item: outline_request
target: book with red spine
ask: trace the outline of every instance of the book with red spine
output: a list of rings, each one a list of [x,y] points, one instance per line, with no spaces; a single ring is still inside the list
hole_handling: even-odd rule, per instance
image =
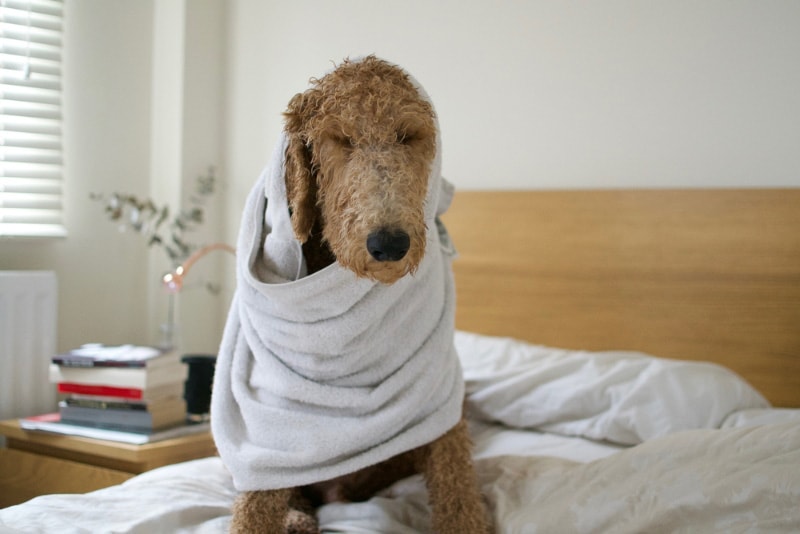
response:
[[[173,358],[170,364],[157,367],[67,367],[51,364],[49,370],[51,383],[66,383],[140,389],[145,390],[176,382],[182,382],[187,378],[188,367],[177,358]]]
[[[183,394],[183,382],[178,382],[170,383],[159,386],[146,389],[108,386],[104,385],[64,382],[57,383],[58,392],[64,394],[70,394],[87,395],[100,397],[124,399],[139,401],[146,401],[155,399]]]

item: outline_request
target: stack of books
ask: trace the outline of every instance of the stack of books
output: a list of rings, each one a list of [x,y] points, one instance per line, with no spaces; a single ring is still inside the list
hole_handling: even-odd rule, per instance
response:
[[[26,418],[21,421],[22,427],[134,443],[143,443],[203,430],[203,425],[186,425],[186,404],[183,397],[187,368],[177,352],[130,345],[110,347],[94,343],[52,358],[50,369],[50,380],[57,385],[58,392],[66,396],[59,402],[59,413]]]

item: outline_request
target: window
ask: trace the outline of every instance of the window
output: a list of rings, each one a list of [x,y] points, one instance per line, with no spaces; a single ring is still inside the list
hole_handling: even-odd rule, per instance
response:
[[[63,0],[0,0],[0,236],[65,236],[62,217],[61,67]]]

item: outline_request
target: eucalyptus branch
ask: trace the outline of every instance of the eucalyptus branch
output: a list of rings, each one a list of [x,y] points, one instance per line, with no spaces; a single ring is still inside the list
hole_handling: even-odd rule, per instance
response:
[[[198,177],[195,184],[195,189],[188,199],[189,206],[176,212],[167,205],[159,206],[150,198],[141,199],[134,195],[114,192],[108,195],[94,193],[90,194],[90,199],[105,204],[104,211],[110,221],[118,223],[118,227],[121,232],[131,230],[142,235],[148,247],[160,247],[165,253],[173,268],[184,261],[200,246],[185,239],[184,234],[200,227],[205,219],[205,202],[208,196],[214,195],[216,182],[214,167],[209,167],[207,173]]]

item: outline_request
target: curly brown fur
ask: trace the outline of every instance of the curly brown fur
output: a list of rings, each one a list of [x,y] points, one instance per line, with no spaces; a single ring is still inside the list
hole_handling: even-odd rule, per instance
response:
[[[323,78],[313,80],[311,89],[292,98],[285,114],[289,142],[286,154],[286,183],[295,234],[302,244],[315,237],[330,250],[329,261],[335,260],[359,276],[390,284],[415,270],[424,255],[426,230],[424,208],[429,171],[436,149],[436,131],[432,106],[424,100],[403,71],[373,56],[358,62],[346,61]],[[407,254],[398,261],[377,261],[368,251],[365,244],[369,235],[381,229],[409,234],[410,244]],[[315,236],[313,230],[318,223],[322,236]]]
[[[436,130],[432,106],[424,100],[403,71],[376,58],[370,57],[358,62],[346,61],[325,77],[313,81],[309,90],[292,98],[285,114],[288,143],[285,158],[287,196],[294,232],[301,243],[310,275],[336,261],[359,276],[390,284],[415,271],[425,253],[426,226],[423,214],[430,170],[436,150]],[[469,534],[490,532],[471,459],[471,445],[464,420],[435,441],[358,472],[301,488],[245,492],[234,505],[233,532],[298,533],[319,532],[312,508],[328,502],[365,500],[400,479],[422,471],[430,496],[433,529],[440,534]],[[408,250],[400,259],[377,260],[366,244],[370,235],[380,231],[408,234]]]
[[[286,489],[263,491],[254,491],[242,493],[235,502],[233,510],[233,517],[230,528],[231,534],[272,533],[303,534],[315,534],[319,532],[318,525],[313,509],[297,489]]]
[[[483,503],[472,461],[471,444],[466,421],[462,419],[457,425],[441,437],[422,448],[418,455],[418,467],[425,477],[432,513],[432,530],[438,534],[472,533],[490,533],[490,520]]]
[[[423,474],[429,494],[429,501],[432,512],[431,525],[434,532],[440,534],[484,534],[492,532],[491,523],[479,490],[471,455],[471,445],[466,422],[463,418],[458,424],[442,436],[430,443],[396,456],[376,465],[332,480],[292,489],[245,492],[238,498],[234,507],[231,532],[236,534],[255,533],[280,534],[316,534],[320,531],[313,510],[320,505],[332,502],[354,502],[366,500],[395,482],[419,472]]]

